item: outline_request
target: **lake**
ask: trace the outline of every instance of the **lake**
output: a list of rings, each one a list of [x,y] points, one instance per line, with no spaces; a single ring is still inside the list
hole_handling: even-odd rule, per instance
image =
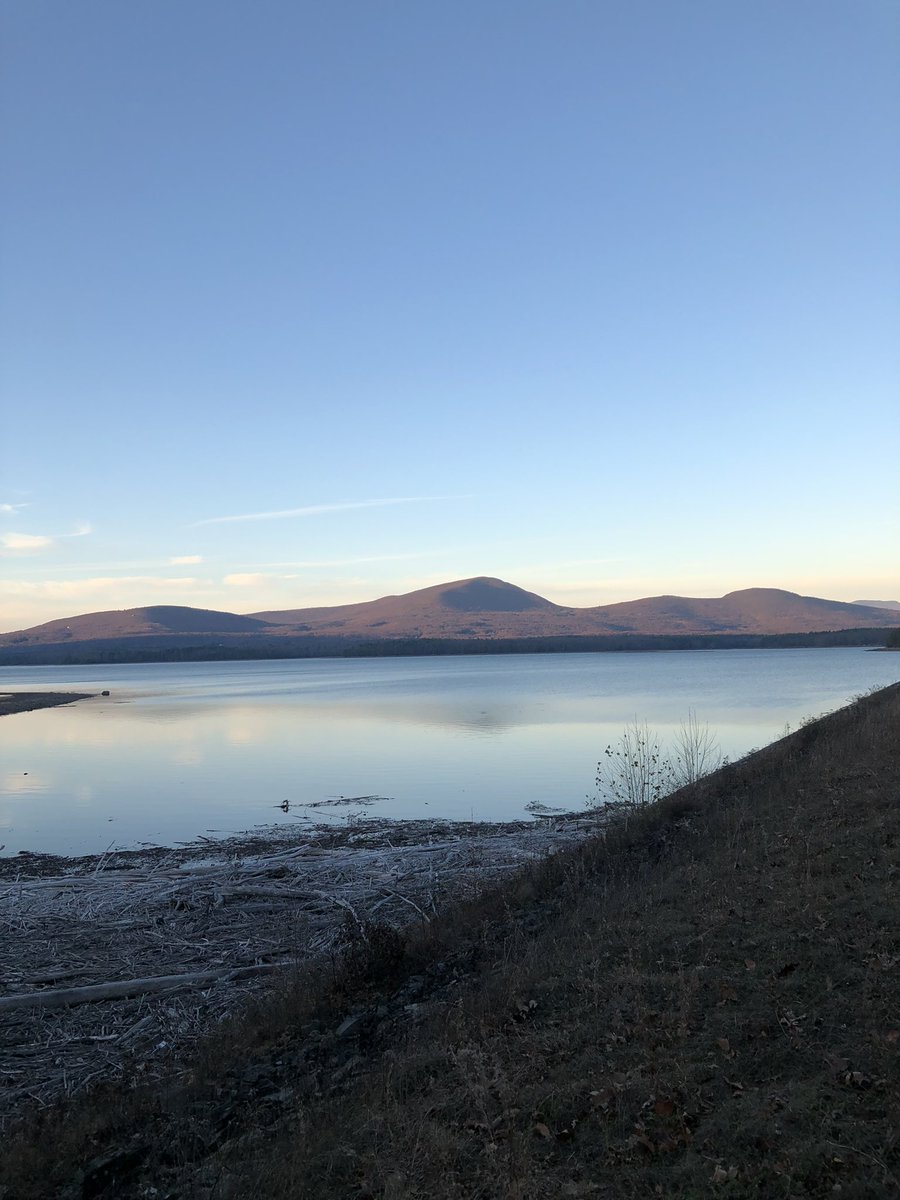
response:
[[[900,680],[900,654],[830,649],[568,654],[57,667],[0,668],[0,690],[111,690],[108,698],[0,718],[0,841],[7,856],[23,849],[78,855],[236,833],[261,825],[348,822],[362,815],[496,821],[528,817],[528,803],[578,811],[593,794],[597,760],[634,717],[671,739],[691,709],[715,734],[723,753],[734,758],[869,690]]]

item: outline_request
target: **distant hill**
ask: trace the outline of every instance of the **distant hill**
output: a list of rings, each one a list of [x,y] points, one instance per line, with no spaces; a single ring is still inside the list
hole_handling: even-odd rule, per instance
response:
[[[602,621],[614,623],[616,632],[665,633],[752,633],[769,634],[830,631],[858,627],[873,627],[896,623],[882,610],[867,609],[859,605],[804,596],[778,589],[752,588],[731,592],[720,598],[700,599],[664,596],[599,607],[590,611],[599,615]]]
[[[618,647],[625,638],[801,635],[900,626],[900,605],[885,607],[833,601],[770,588],[743,589],[718,598],[654,597],[588,608],[565,607],[497,578],[476,577],[356,604],[255,613],[247,616],[181,606],[153,606],[80,615],[0,636],[0,649],[17,656],[31,650],[60,648],[60,656],[93,647],[106,653],[185,653],[193,646],[209,656],[251,656],[255,646],[265,658],[285,653],[344,653],[347,647],[398,642],[510,641],[527,648],[528,640],[614,639]],[[40,661],[52,661],[44,652]]]
[[[19,632],[0,635],[0,645],[25,644],[50,644],[124,637],[206,633],[217,634],[252,634],[265,630],[266,623],[251,617],[213,610],[204,610],[186,606],[150,606],[132,609],[103,611],[56,620]]]
[[[859,605],[870,607],[900,611],[900,601],[892,600],[858,600],[851,603]]]
[[[897,623],[882,610],[868,610],[858,605],[803,596],[777,589],[755,588],[732,592],[721,598],[701,599],[663,596],[588,608],[566,608],[501,580],[479,577],[347,606],[252,614],[259,619],[297,631],[372,637],[455,637],[590,636],[608,634],[756,633],[767,634],[830,631]]]
[[[442,584],[401,595],[383,597],[377,600],[341,606],[255,613],[254,617],[275,626],[290,627],[295,631],[373,637],[469,637],[541,635],[557,632],[578,632],[574,629],[564,628],[566,615],[573,611],[562,608],[539,596],[499,579],[479,577]]]

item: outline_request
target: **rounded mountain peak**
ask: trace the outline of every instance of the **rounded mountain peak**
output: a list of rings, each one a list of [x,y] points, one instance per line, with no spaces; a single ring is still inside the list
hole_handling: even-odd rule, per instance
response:
[[[476,577],[438,586],[433,594],[442,606],[460,612],[523,612],[538,609],[550,609],[555,607],[551,602],[538,595],[496,578],[488,577]]]

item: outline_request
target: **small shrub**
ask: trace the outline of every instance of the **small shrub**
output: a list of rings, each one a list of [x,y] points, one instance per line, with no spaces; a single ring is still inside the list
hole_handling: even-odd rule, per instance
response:
[[[348,912],[337,932],[335,941],[341,967],[353,977],[374,982],[391,976],[402,962],[406,952],[406,939],[396,928],[384,922],[364,920],[358,921]]]
[[[607,746],[597,768],[596,783],[598,791],[596,805],[611,805],[632,809],[655,803],[673,791],[690,784],[718,769],[724,763],[717,742],[707,723],[701,725],[694,710],[690,710],[687,718],[682,722],[671,754],[665,751],[658,735],[647,724],[636,719],[628,724],[616,744]]]
[[[616,745],[607,746],[597,768],[596,783],[601,804],[608,801],[630,808],[642,807],[655,802],[674,789],[676,782],[675,772],[670,761],[664,754],[657,734],[650,730],[646,722],[635,720],[628,724]]]

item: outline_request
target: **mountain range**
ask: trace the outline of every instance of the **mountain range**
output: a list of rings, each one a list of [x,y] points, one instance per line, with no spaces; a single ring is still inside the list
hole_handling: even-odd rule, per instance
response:
[[[291,653],[288,643],[302,643],[311,654],[319,644],[328,652],[353,645],[431,639],[447,642],[513,639],[667,637],[731,635],[794,635],[850,630],[883,629],[900,625],[900,605],[895,601],[847,603],[800,595],[780,589],[750,587],[715,598],[660,596],[586,608],[564,607],[498,578],[476,577],[356,604],[255,613],[246,615],[180,606],[154,606],[79,615],[0,635],[0,650],[16,653],[40,648],[72,651],[101,645],[163,650],[196,642],[252,652],[253,645],[266,646],[268,654]]]

